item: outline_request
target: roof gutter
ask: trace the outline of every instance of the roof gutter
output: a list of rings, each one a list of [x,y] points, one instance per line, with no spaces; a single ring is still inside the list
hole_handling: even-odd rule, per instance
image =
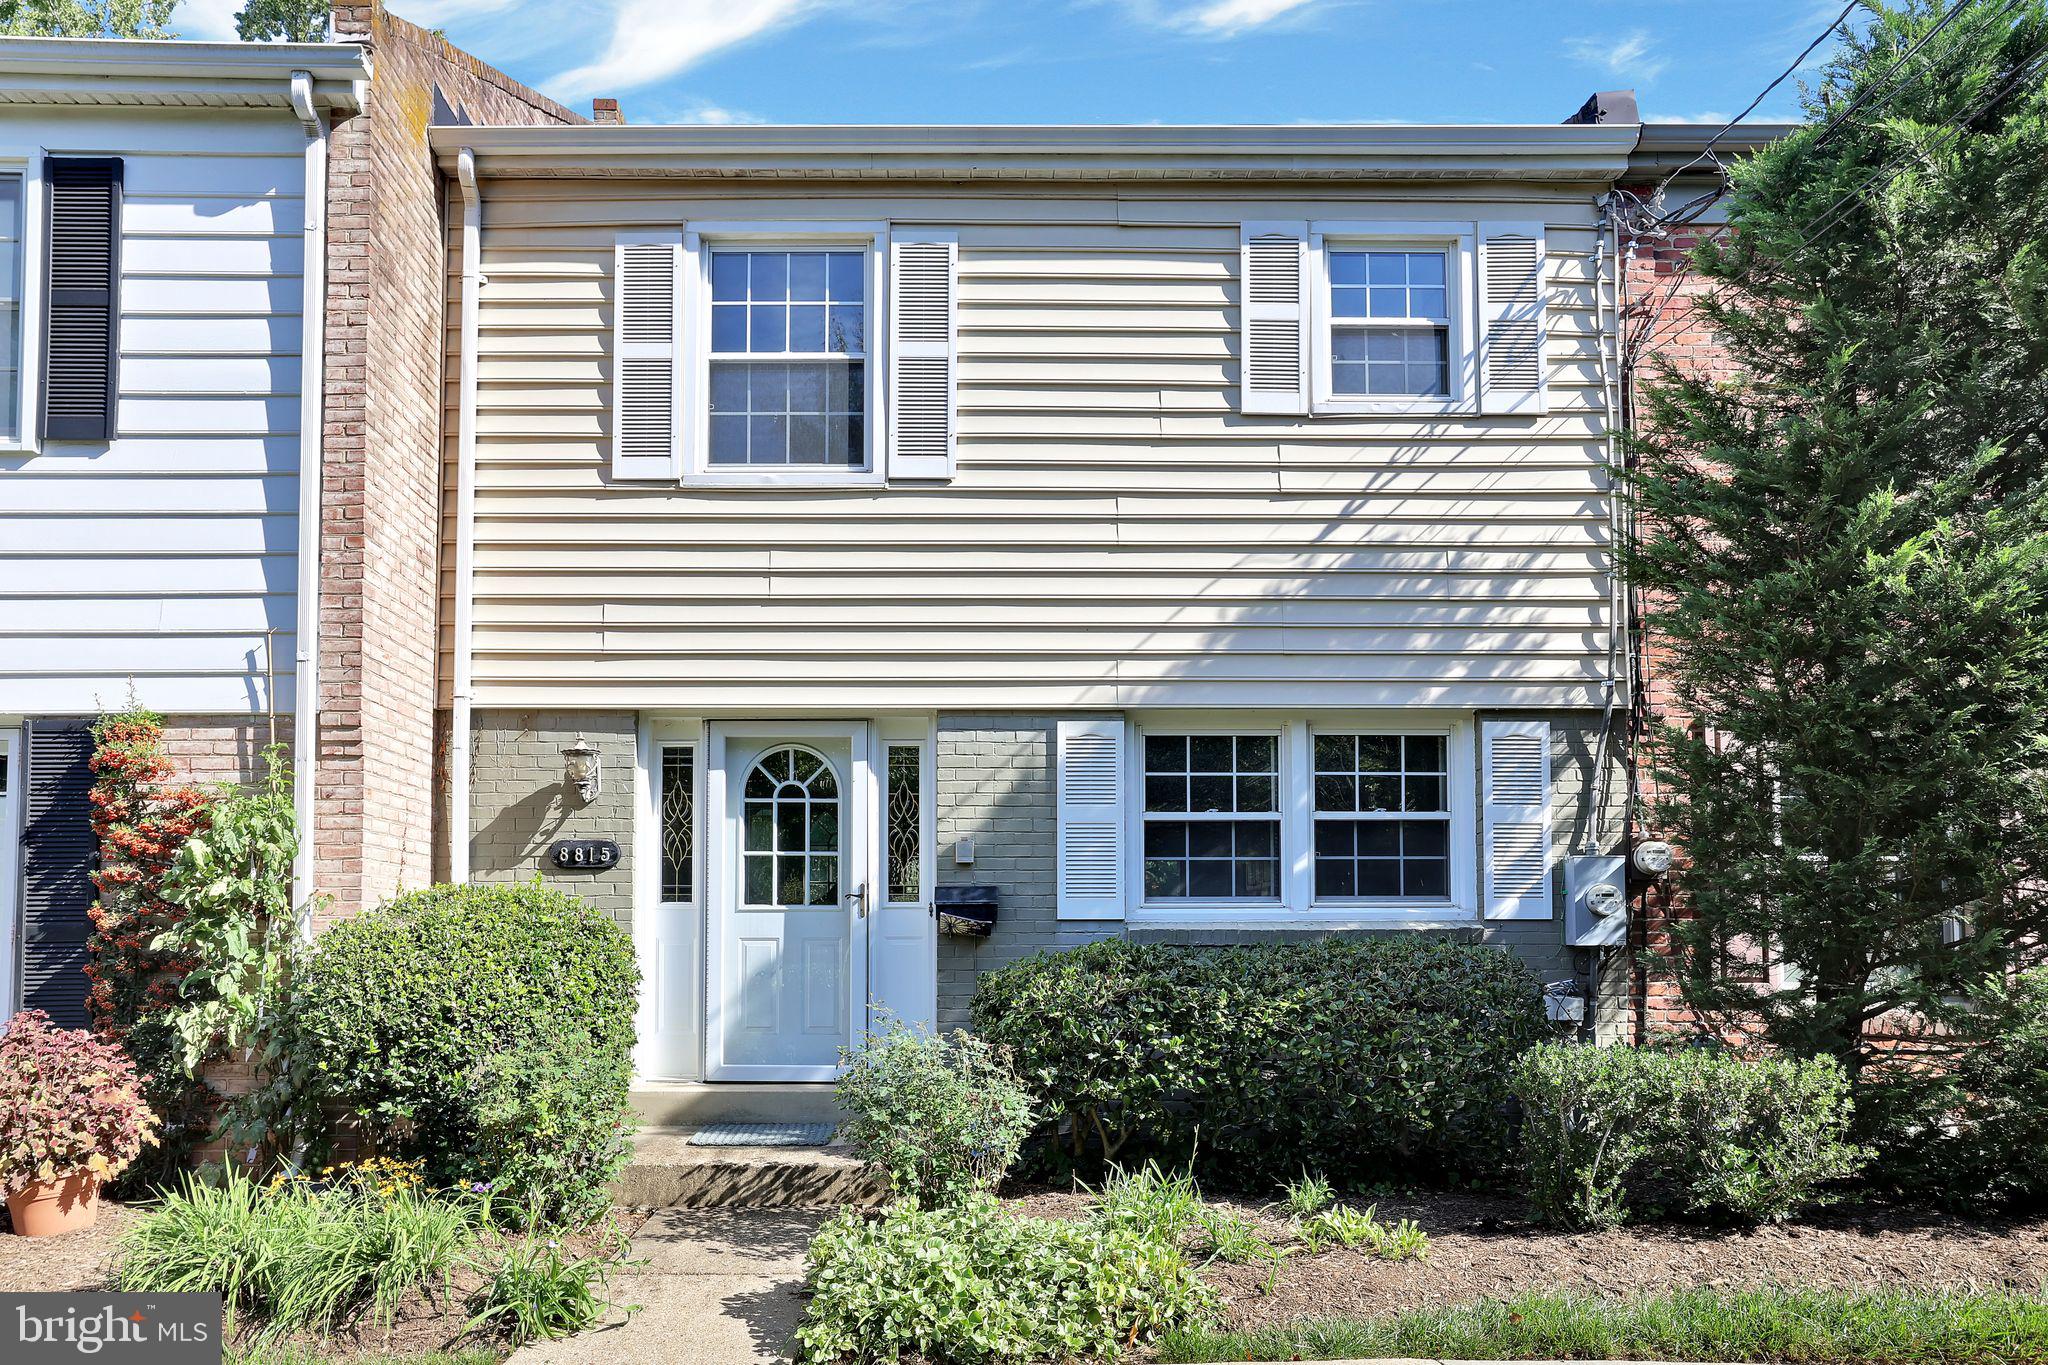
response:
[[[293,800],[299,843],[293,866],[293,899],[302,936],[310,937],[314,880],[316,826],[314,808],[318,739],[321,597],[320,553],[324,464],[324,327],[326,292],[327,121],[314,100],[314,78],[308,70],[296,70],[289,77],[289,99],[306,137],[303,153],[303,196],[302,327],[299,430],[296,653],[294,677]]]
[[[479,292],[485,281],[480,269],[481,203],[474,154],[466,146],[457,153],[454,176],[461,192],[457,476],[456,482],[450,747],[449,880],[459,885],[470,881],[471,769],[473,669],[472,658],[477,374]]]

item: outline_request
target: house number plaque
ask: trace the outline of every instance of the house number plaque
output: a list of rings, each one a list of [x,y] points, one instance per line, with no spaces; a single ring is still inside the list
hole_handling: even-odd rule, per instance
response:
[[[615,866],[621,856],[618,842],[606,839],[563,839],[551,844],[548,851],[550,860],[556,869],[567,871],[599,871]]]

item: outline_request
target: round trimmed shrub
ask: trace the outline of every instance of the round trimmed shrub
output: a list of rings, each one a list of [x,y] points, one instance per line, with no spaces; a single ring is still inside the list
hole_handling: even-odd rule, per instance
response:
[[[638,972],[629,935],[613,921],[577,898],[537,882],[511,885],[444,885],[406,894],[324,932],[295,984],[291,1023],[296,1053],[313,1068],[317,1093],[356,1112],[379,1147],[423,1158],[437,1180],[490,1183],[514,1201],[539,1203],[550,1216],[568,1216],[602,1208],[604,1188],[622,1160]],[[523,1159],[522,1131],[546,1134],[547,1162]]]
[[[1192,1155],[1211,1179],[1263,1184],[1316,1169],[1346,1181],[1496,1180],[1509,1165],[1508,1073],[1515,1057],[1549,1034],[1537,983],[1517,959],[1503,950],[1436,939],[1401,937],[1213,948],[1106,941],[1021,962],[981,978],[971,1009],[979,1033],[1010,1049],[1020,1074],[1058,1124],[1045,1148],[1063,1164],[1129,1163],[1141,1150],[1181,1162]]]

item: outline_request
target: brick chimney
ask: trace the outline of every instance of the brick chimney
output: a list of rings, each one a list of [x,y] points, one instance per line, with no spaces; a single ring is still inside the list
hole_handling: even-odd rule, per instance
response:
[[[614,98],[594,98],[592,102],[592,122],[599,125],[624,125],[627,121],[620,109],[619,101]]]

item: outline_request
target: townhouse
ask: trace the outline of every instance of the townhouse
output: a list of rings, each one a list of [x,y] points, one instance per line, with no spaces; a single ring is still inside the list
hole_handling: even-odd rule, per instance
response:
[[[91,718],[135,703],[167,714],[169,750],[195,778],[244,779],[274,736],[307,753],[308,683],[313,674],[317,502],[320,429],[317,373],[323,301],[317,285],[329,120],[359,111],[368,68],[351,45],[267,46],[9,39],[0,43],[0,513],[0,849],[0,901],[9,931],[0,950],[0,999],[82,1023],[94,843],[86,800]]]
[[[297,898],[320,918],[346,913],[432,876],[434,701],[444,186],[425,141],[428,122],[580,122],[580,117],[372,3],[336,6],[332,45],[0,39],[0,1018],[23,1006],[82,1023],[94,842],[87,799],[92,718],[134,704],[165,714],[167,756],[189,781],[248,781],[271,741],[286,745],[304,835]]]
[[[1328,933],[1442,933],[1506,945],[1551,984],[1561,1017],[1626,1014],[1623,733],[1630,654],[1609,557],[1618,512],[1608,482],[1618,384],[1614,238],[1601,207],[1639,144],[1633,114],[1603,119],[1597,102],[1567,125],[1363,128],[435,128],[431,139],[465,201],[451,220],[443,669],[451,721],[451,875],[558,878],[630,924],[646,972],[638,1070],[651,1081],[818,1082],[880,1017],[958,1025],[979,974],[1020,956],[1107,936],[1202,944]]]

